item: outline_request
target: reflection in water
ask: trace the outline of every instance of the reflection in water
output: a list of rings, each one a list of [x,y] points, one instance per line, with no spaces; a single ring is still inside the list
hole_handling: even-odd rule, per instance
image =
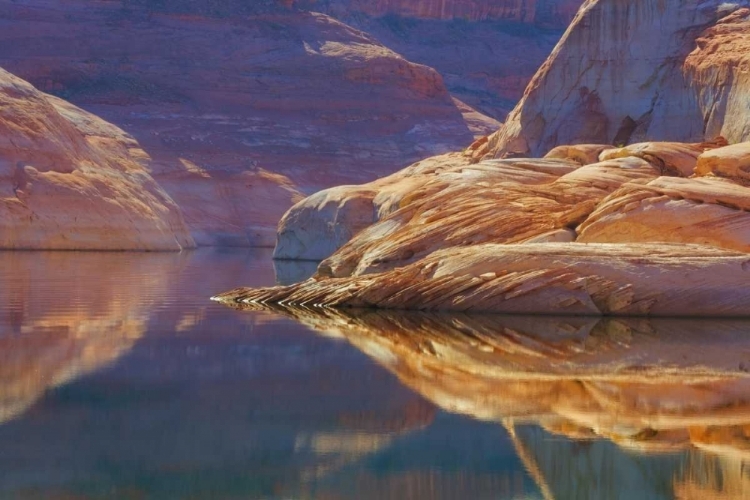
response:
[[[0,292],[0,346],[0,423],[12,418],[24,411],[47,390],[106,366],[128,351],[145,332],[151,300],[165,292],[170,277],[178,274],[184,259],[159,255],[138,259],[125,254],[90,254],[84,258],[76,252],[26,253],[2,252],[0,256],[0,275],[3,285]],[[41,294],[35,283],[46,283],[50,293]]]
[[[445,410],[503,424],[508,429],[517,452],[546,498],[750,498],[750,375],[746,372],[750,362],[750,324],[740,321],[659,320],[445,315],[375,311],[344,311],[277,308],[314,329],[340,335],[395,374],[401,382]]]
[[[750,339],[745,322],[700,322],[509,317],[289,309],[241,313],[207,301],[212,294],[241,285],[267,286],[283,275],[271,265],[269,251],[203,251],[179,254],[1,253],[0,261],[0,498],[52,498],[465,499],[750,498],[750,375]]]
[[[306,280],[315,274],[319,263],[315,261],[283,260],[274,260],[273,264],[276,275],[276,280],[279,285],[289,285],[301,282]]]
[[[295,322],[274,314],[241,314],[209,302],[209,295],[242,284],[271,285],[275,278],[269,253],[240,251],[196,252],[180,254],[0,253],[0,335],[0,408],[0,498],[379,498],[484,498],[501,491],[506,498],[536,498],[537,488],[514,453],[510,439],[498,426],[448,417],[344,341],[314,335]]]

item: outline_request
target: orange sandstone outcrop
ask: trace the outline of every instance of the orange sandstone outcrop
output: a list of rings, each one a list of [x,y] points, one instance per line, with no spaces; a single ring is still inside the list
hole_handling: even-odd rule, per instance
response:
[[[622,243],[641,242],[661,242],[701,244],[750,253],[750,188],[719,178],[704,178],[688,179],[661,177],[646,184],[628,184],[611,194],[578,228],[578,242]]]
[[[342,186],[317,193],[294,206],[280,222],[278,241],[274,256],[280,259],[299,259],[322,260],[355,237],[358,242],[351,245],[359,247],[369,240],[378,241],[387,235],[392,242],[394,230],[408,222],[408,215],[444,192],[443,199],[449,199],[456,207],[464,205],[454,197],[459,196],[465,200],[490,191],[493,184],[508,181],[520,184],[544,184],[578,168],[578,164],[564,160],[518,160],[490,161],[472,166],[462,154],[454,153],[421,161],[395,174],[361,186]],[[484,205],[485,209],[494,202],[489,198]]]
[[[624,184],[636,180],[650,180],[659,175],[659,170],[639,158],[624,158],[581,167],[563,160],[493,160],[463,169],[459,175],[443,175],[414,190],[400,204],[398,210],[361,232],[335,253],[320,264],[319,273],[339,277],[385,271],[416,261],[436,250],[452,247],[463,247],[487,243],[521,243],[549,235],[560,241],[574,241],[574,230],[604,197]],[[525,179],[510,179],[504,170],[507,165],[532,174]],[[534,174],[536,169],[546,170],[546,179]],[[556,171],[562,175],[555,180],[548,177]],[[559,240],[560,232],[569,234],[565,240]]]
[[[498,157],[514,154],[538,156],[561,144],[590,143],[625,144],[642,140],[696,141],[722,134],[732,143],[748,139],[746,78],[743,72],[748,19],[747,2],[729,3],[714,1],[687,0],[647,1],[593,0],[584,3],[565,35],[531,81],[521,100],[498,132],[490,140],[491,155]]]
[[[177,205],[150,175],[148,157],[134,139],[118,128],[66,102],[38,91],[28,83],[0,69],[0,249],[170,250],[175,251],[195,246]]]
[[[750,314],[743,301],[750,290],[743,281],[750,257],[750,189],[730,178],[722,178],[712,172],[733,173],[742,162],[744,146],[723,146],[724,140],[705,143],[646,143],[601,150],[597,163],[590,163],[601,146],[561,147],[544,159],[487,160],[472,165],[467,155],[446,155],[421,162],[397,174],[363,186],[344,186],[320,193],[296,205],[282,221],[276,257],[321,254],[352,238],[319,265],[317,274],[305,283],[266,290],[235,290],[219,297],[223,301],[277,302],[307,305],[544,314],[745,316]]]
[[[750,142],[746,142],[703,153],[698,157],[694,171],[697,176],[713,176],[727,178],[746,185],[750,179]]]
[[[628,244],[537,243],[521,245],[482,244],[436,251],[415,263],[386,272],[341,278],[314,277],[296,285],[263,289],[237,289],[215,297],[219,302],[276,303],[305,306],[401,309],[516,314],[551,314],[645,316],[750,316],[750,255],[705,246],[652,244]]]

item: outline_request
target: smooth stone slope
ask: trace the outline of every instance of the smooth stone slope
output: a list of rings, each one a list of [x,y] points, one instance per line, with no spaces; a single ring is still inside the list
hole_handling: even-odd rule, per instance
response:
[[[148,157],[134,139],[118,128],[62,100],[42,93],[26,82],[0,69],[0,249],[91,250],[150,250],[177,251],[195,246],[178,206],[150,175]]]
[[[733,143],[749,139],[746,74],[746,40],[750,27],[748,1],[729,3],[716,0],[669,0],[656,2],[648,0],[592,0],[584,4],[566,33],[527,87],[523,97],[499,131],[491,137],[487,153],[495,158],[513,155],[538,156],[558,145],[581,143],[606,143],[622,145],[647,139],[665,141],[700,141],[721,134]]]

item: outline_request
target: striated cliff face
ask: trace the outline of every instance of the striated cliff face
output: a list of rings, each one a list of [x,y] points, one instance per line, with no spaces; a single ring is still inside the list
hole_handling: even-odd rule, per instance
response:
[[[690,141],[708,138],[721,130],[732,143],[747,138],[743,126],[722,124],[734,121],[744,93],[741,72],[735,60],[743,57],[736,47],[742,45],[735,33],[747,31],[747,13],[739,8],[749,2],[660,1],[591,0],[585,3],[553,52],[531,81],[522,98],[503,126],[490,140],[489,149],[495,157],[513,154],[541,155],[556,145],[585,142],[606,143],[627,143],[645,139]],[[724,43],[728,38],[738,41],[734,49]],[[716,53],[718,46],[727,47]]]
[[[118,128],[60,99],[41,93],[28,83],[0,69],[0,249],[179,250],[196,246],[188,231],[179,208],[149,174],[148,157],[134,139]]]
[[[364,34],[325,15],[292,10],[262,2],[254,7],[245,2],[222,2],[220,11],[204,10],[216,2],[123,2],[25,0],[0,4],[0,64],[39,87],[86,108],[132,134],[151,158],[151,174],[181,207],[197,244],[273,246],[277,220],[301,195],[333,185],[359,183],[387,174],[420,158],[465,147],[474,137],[494,130],[499,124],[452,100],[436,70],[410,62]]]
[[[447,20],[458,19],[469,21],[508,20],[521,23],[545,25],[563,28],[571,21],[581,3],[580,0],[421,0],[414,1],[408,0],[329,0],[330,8],[340,12],[359,12],[372,16],[396,15],[415,18]]]
[[[704,118],[706,136],[721,135],[733,141],[740,141],[750,137],[750,60],[750,9],[743,8],[727,16],[701,34],[696,41],[696,47],[686,58],[683,68],[691,87],[697,91],[698,103]]]

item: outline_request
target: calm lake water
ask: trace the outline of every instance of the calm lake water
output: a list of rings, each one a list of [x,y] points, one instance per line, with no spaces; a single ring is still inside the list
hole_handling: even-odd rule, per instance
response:
[[[743,398],[747,385],[707,380],[686,388],[677,375],[666,396],[631,384],[547,380],[488,384],[483,371],[465,373],[437,364],[460,358],[443,351],[439,339],[407,359],[398,352],[405,341],[394,333],[384,345],[366,336],[394,318],[374,318],[356,329],[340,318],[298,321],[280,314],[232,310],[207,300],[212,294],[242,285],[265,286],[304,278],[311,266],[288,264],[275,270],[268,250],[200,251],[179,254],[10,252],[0,254],[0,498],[87,499],[109,498],[158,499],[593,499],[750,498],[750,413]],[[732,344],[743,326],[730,325],[715,336],[750,356],[747,343]],[[488,326],[466,326],[467,319],[418,318],[420,327],[447,322],[475,332]],[[508,328],[505,339],[514,339],[521,355],[539,357]],[[616,351],[619,340],[613,334],[596,344]],[[701,402],[684,409],[684,398]],[[706,403],[705,392],[721,395]]]

